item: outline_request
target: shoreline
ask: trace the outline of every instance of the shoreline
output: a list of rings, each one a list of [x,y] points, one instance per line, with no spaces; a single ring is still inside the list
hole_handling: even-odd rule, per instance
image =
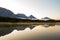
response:
[[[60,24],[60,22],[0,22],[0,26],[2,24],[10,24],[8,25],[17,24],[17,25],[22,24],[22,25],[25,24],[39,24],[37,25],[41,24],[39,25],[48,24]]]
[[[19,22],[16,23],[6,22],[0,22],[0,27],[10,27],[21,26],[32,26],[30,25],[35,26],[42,25],[46,25],[51,26],[60,25],[60,22],[51,22],[45,23],[47,22],[43,23],[45,22],[21,22],[17,23]]]

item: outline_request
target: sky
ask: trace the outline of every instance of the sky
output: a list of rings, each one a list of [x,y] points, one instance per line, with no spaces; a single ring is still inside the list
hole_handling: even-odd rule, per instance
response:
[[[15,13],[13,14],[21,13],[26,15],[27,16],[33,15],[34,16],[39,19],[43,18],[44,17],[49,17],[53,19],[60,19],[60,0],[0,0],[0,7],[3,7],[12,11],[13,12]]]

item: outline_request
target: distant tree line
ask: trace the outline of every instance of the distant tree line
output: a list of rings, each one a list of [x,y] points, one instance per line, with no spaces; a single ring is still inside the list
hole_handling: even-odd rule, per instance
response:
[[[0,22],[60,22],[60,19],[59,21],[57,20],[58,21],[54,20],[46,20],[48,21],[40,20],[36,20],[24,19],[13,18],[5,17],[1,17],[0,15]]]

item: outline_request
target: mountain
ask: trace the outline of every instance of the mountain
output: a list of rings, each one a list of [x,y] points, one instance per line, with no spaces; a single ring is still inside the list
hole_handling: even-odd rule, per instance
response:
[[[27,18],[27,16],[23,14],[16,14],[15,16],[18,18]]]
[[[44,18],[41,19],[45,21],[50,20],[55,20],[48,17],[44,17]]]
[[[1,16],[5,17],[16,18],[15,14],[11,11],[5,8],[0,7],[0,16]]]
[[[33,15],[27,16],[23,14],[19,13],[15,15],[17,18],[23,18],[32,19],[32,18],[36,19]]]
[[[30,19],[34,18],[34,19],[36,18],[32,15],[31,14],[28,18],[26,15],[20,13],[16,14],[15,14],[11,11],[8,9],[0,7],[0,15],[1,17],[5,17],[16,18],[20,18],[24,19],[22,18],[27,19],[25,18]]]
[[[51,19],[49,17],[45,17],[42,19]]]
[[[27,18],[32,18],[37,19],[32,15],[31,15]]]

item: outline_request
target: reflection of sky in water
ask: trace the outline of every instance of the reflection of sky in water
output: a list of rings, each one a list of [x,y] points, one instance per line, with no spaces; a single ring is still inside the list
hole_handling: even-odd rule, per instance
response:
[[[19,31],[15,30],[14,29],[12,33],[11,31],[11,33],[4,36],[2,36],[1,35],[0,40],[18,40],[29,39],[33,40],[34,39],[46,39],[47,37],[47,40],[50,39],[56,39],[56,40],[60,39],[60,26],[59,25],[51,26],[47,28],[43,27],[40,25],[38,26],[37,26],[31,30],[29,28],[25,28],[27,29],[20,31],[22,30]]]

